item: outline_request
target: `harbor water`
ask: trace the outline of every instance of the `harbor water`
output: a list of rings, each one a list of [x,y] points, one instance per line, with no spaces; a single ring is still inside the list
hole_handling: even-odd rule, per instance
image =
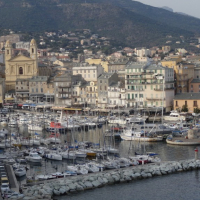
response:
[[[156,177],[149,179],[140,180],[129,183],[119,184],[82,192],[77,194],[57,197],[54,198],[61,200],[68,199],[80,200],[84,199],[91,200],[95,198],[97,200],[104,199],[115,200],[120,199],[129,200],[136,199],[140,200],[145,199],[164,199],[179,199],[183,200],[190,199],[199,199],[200,194],[199,183],[200,171],[194,171],[188,172],[168,175],[169,176]],[[162,161],[174,161],[194,158],[194,146],[180,146],[168,145],[165,141],[153,143],[134,141],[113,141],[113,138],[105,138],[104,133],[109,127],[105,125],[101,128],[90,129],[87,131],[74,131],[59,135],[64,145],[64,142],[79,141],[90,141],[101,145],[99,146],[108,145],[112,145],[119,149],[120,155],[122,157],[127,157],[135,154],[135,152],[139,153],[152,152],[158,153],[158,154]],[[73,165],[72,161],[65,160],[61,161],[46,160],[44,159],[41,165],[29,165],[29,169],[27,172],[27,176],[37,176],[35,175],[57,172],[62,172],[66,169],[67,165]],[[26,128],[20,128],[19,131],[23,136],[28,136],[28,132]],[[25,177],[21,179],[18,179],[19,184],[24,184],[26,181]],[[43,132],[43,137],[48,136],[48,132]],[[11,132],[16,131],[11,128]]]

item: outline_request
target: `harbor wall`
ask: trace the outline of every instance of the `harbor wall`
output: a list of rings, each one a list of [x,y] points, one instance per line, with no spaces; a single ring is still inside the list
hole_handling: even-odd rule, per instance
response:
[[[153,164],[140,165],[126,168],[122,168],[113,170],[109,170],[101,172],[93,173],[85,175],[71,176],[66,177],[38,183],[30,187],[23,191],[24,193],[24,200],[46,199],[56,199],[56,196],[69,194],[70,193],[75,193],[90,189],[101,187],[111,184],[127,182],[134,181],[139,179],[143,179],[150,178],[156,176],[160,176],[174,173],[200,169],[200,160],[194,160],[171,161]]]

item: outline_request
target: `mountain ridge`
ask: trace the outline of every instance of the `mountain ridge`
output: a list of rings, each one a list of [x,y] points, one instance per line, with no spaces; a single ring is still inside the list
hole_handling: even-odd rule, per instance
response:
[[[35,32],[59,30],[69,31],[71,30],[88,28],[95,32],[107,37],[111,38],[125,45],[134,46],[145,46],[149,47],[161,44],[165,44],[167,35],[172,35],[174,39],[179,39],[180,35],[184,35],[186,37],[191,37],[196,34],[200,34],[200,26],[195,28],[193,24],[189,29],[189,25],[176,27],[176,23],[174,24],[166,23],[166,13],[168,14],[172,12],[160,8],[155,8],[144,4],[127,0],[89,0],[85,3],[80,0],[22,0],[0,0],[0,18],[5,20],[0,20],[0,28],[19,30],[25,32]],[[151,16],[153,12],[157,11],[159,9],[159,14],[154,14],[158,17],[164,13],[163,20],[156,19],[156,18]],[[170,20],[174,21],[174,16],[176,17],[180,14],[173,14]],[[200,24],[200,20],[192,18],[195,22]],[[185,16],[181,16],[185,17],[190,21],[191,17]]]

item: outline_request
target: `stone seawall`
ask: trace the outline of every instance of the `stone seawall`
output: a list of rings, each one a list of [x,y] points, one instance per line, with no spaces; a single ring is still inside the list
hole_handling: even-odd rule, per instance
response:
[[[24,200],[32,200],[39,199],[48,200],[52,199],[52,196],[61,195],[71,193],[78,192],[99,187],[102,187],[108,184],[112,184],[133,181],[138,179],[142,179],[165,175],[177,172],[187,171],[191,170],[200,169],[200,160],[185,160],[181,161],[174,161],[164,162],[157,164],[149,164],[130,167],[106,171],[84,175],[80,175],[76,176],[56,179],[48,182],[49,181],[32,186],[28,188],[24,191]]]

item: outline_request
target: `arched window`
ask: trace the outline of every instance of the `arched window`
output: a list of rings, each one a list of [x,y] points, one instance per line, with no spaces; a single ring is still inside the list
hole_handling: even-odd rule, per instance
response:
[[[9,50],[7,50],[7,54],[9,55]]]
[[[21,66],[19,69],[19,74],[23,74],[23,68]]]
[[[34,48],[32,48],[32,53],[34,53]]]

